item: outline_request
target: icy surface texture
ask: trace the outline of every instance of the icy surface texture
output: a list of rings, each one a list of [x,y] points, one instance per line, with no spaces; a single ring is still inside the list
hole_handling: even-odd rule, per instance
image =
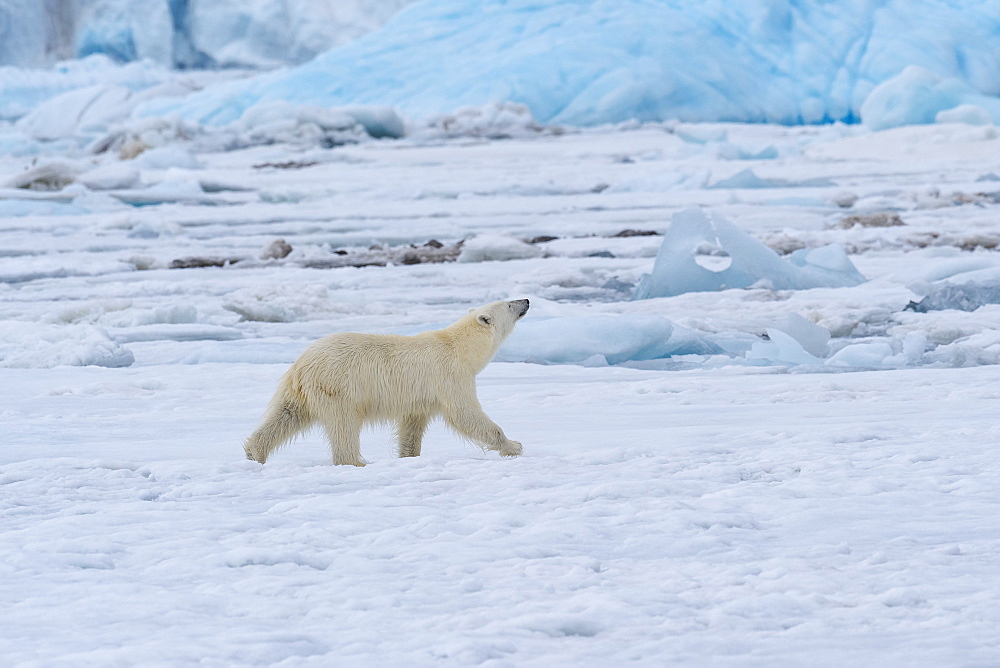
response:
[[[690,0],[601,2],[585,0],[539,3],[528,0],[477,2],[469,0],[438,0],[415,3],[394,17],[382,30],[323,54],[305,65],[198,94],[188,102],[151,105],[142,113],[159,115],[176,112],[191,120],[227,123],[261,99],[281,99],[324,106],[354,103],[394,105],[416,119],[450,112],[457,107],[508,101],[526,104],[540,123],[586,125],[628,120],[720,120],[801,124],[836,120],[857,121],[862,103],[876,86],[915,64],[942,77],[958,77],[972,90],[985,94],[1000,93],[1000,53],[993,46],[1000,32],[1000,16],[992,1],[890,0],[880,3],[852,0],[840,3],[749,1],[738,3],[706,3]]]
[[[834,245],[795,251],[785,260],[723,217],[713,213],[708,215],[700,209],[688,209],[674,215],[656,258],[652,273],[643,277],[635,293],[635,299],[676,296],[683,293],[714,291],[734,288],[767,287],[776,290],[793,290],[823,287],[847,287],[857,285],[865,281],[842,249]],[[728,256],[729,267],[721,268],[708,268],[698,263],[697,258],[713,255],[724,264]]]
[[[411,0],[154,0],[0,0],[0,64],[39,68],[59,59],[102,53],[120,62],[149,59],[164,65],[185,68],[228,67],[269,67],[306,61],[322,51],[354,39],[377,28]]]

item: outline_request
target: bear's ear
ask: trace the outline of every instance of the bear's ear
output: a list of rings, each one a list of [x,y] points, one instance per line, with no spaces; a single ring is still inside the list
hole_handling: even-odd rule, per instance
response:
[[[488,326],[493,322],[490,316],[485,314],[480,314],[477,319],[481,324]]]

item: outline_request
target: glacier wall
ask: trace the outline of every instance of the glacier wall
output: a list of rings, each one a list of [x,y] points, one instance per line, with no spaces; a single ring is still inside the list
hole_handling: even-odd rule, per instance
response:
[[[46,67],[56,61],[101,53],[121,62],[149,59],[163,65],[180,69],[234,67],[267,68],[306,61],[325,50],[353,40],[377,28],[411,0],[0,0],[0,64],[22,67]]]
[[[196,95],[184,103],[153,107],[143,113],[180,113],[184,118],[211,123],[229,123],[259,101],[275,99],[324,106],[351,104],[393,105],[415,119],[452,111],[457,107],[510,101],[527,105],[540,123],[589,125],[626,120],[738,121],[795,124],[860,120],[860,106],[875,87],[914,65],[943,78],[957,78],[979,93],[994,96],[1000,93],[1000,13],[995,0],[744,0],[738,3],[696,0],[423,0],[403,9],[384,28],[291,70],[269,74]]]
[[[522,103],[538,123],[583,126],[626,121],[755,122],[798,124],[862,121],[873,129],[928,122],[1000,123],[1000,17],[996,0],[745,0],[735,4],[718,0],[331,0],[0,0],[0,119],[16,120],[55,95],[99,82],[96,64],[59,65],[52,71],[31,68],[61,58],[96,54],[133,68],[131,74],[107,70],[107,82],[137,90],[172,77],[156,63],[182,69],[256,68],[269,70],[250,77],[222,76],[149,93],[144,101],[135,100],[135,118],[165,117],[208,126],[225,126],[244,118],[252,107],[280,103],[296,107],[389,106],[419,124],[467,108]]]

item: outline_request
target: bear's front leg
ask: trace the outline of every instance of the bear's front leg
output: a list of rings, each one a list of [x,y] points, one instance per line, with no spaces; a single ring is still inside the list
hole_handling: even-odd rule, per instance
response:
[[[462,406],[445,413],[445,420],[450,426],[461,434],[474,441],[483,445],[489,450],[498,451],[501,456],[509,457],[518,456],[523,452],[521,443],[508,439],[501,428],[489,418],[478,404]]]
[[[409,415],[402,419],[398,424],[397,431],[399,447],[399,457],[415,457],[421,454],[422,439],[427,427],[429,420],[428,416],[414,415]]]
[[[523,448],[521,442],[509,440],[499,448],[499,454],[503,457],[512,457],[521,456]]]

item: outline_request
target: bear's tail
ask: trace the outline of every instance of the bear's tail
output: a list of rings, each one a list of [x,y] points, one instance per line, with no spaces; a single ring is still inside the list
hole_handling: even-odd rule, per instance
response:
[[[288,377],[282,379],[274,397],[271,401],[263,422],[244,443],[246,458],[264,464],[272,452],[312,425],[314,421],[307,413],[301,401],[297,401],[289,387]]]

